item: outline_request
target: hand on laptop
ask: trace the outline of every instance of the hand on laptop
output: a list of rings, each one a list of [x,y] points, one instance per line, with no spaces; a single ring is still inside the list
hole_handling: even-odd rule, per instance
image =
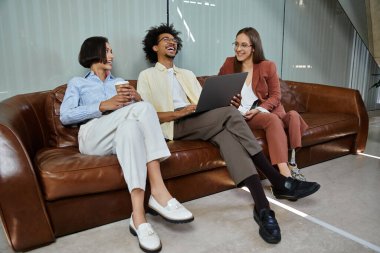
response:
[[[239,108],[239,107],[241,103],[241,98],[242,100],[241,94],[236,94],[232,99],[230,105],[236,107],[234,108]]]
[[[195,112],[196,106],[198,105],[194,105],[193,104],[189,105],[177,111],[176,111],[178,116],[181,117],[183,117],[194,112]]]

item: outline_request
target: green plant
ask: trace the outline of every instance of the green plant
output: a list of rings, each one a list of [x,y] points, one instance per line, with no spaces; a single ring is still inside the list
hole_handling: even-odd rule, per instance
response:
[[[373,87],[377,88],[380,87],[380,79],[369,88],[375,88]],[[380,75],[380,74],[373,74],[371,75],[378,76]]]

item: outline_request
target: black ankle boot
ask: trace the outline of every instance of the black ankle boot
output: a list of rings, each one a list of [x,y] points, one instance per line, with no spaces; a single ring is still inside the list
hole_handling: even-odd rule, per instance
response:
[[[273,195],[278,199],[287,199],[293,201],[295,201],[301,198],[303,198],[312,194],[319,190],[320,186],[317,182],[312,182],[302,181],[288,177],[285,182],[284,189],[277,189],[273,187],[272,188]]]
[[[259,229],[259,233],[262,238],[268,243],[275,244],[280,242],[281,240],[281,233],[280,228],[275,217],[275,212],[269,209],[261,209],[258,214],[255,208],[254,210],[254,220],[256,221],[260,228]]]

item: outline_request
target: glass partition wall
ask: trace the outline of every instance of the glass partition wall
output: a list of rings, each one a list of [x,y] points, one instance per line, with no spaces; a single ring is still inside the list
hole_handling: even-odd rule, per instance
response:
[[[161,0],[47,0],[0,0],[0,57],[2,61],[0,71],[1,80],[0,85],[0,101],[7,97],[22,93],[52,89],[67,82],[71,77],[84,75],[88,70],[83,68],[78,62],[78,54],[82,43],[87,37],[96,36],[104,36],[109,39],[115,56],[113,74],[130,79],[137,79],[138,73],[148,66],[144,58],[141,41],[148,27],[167,21],[167,0]]]
[[[175,28],[182,32],[183,49],[176,58],[175,62],[178,66],[192,70],[197,75],[213,75],[217,74],[226,57],[234,55],[232,44],[239,29],[249,26],[255,27],[261,35],[266,58],[275,62],[281,79],[325,84],[358,89],[362,95],[368,110],[380,109],[379,89],[368,88],[379,79],[374,75],[380,71],[366,47],[337,0],[182,0],[48,0],[0,0],[0,56],[3,61],[0,74],[3,78],[0,84],[0,100],[21,93],[51,89],[68,81],[72,76],[85,74],[86,70],[79,65],[77,57],[81,43],[86,37],[99,35],[108,37],[115,53],[113,74],[129,79],[137,79],[139,72],[150,65],[145,61],[141,43],[147,29],[152,26],[168,22],[174,24]]]
[[[310,82],[340,86],[345,86],[349,84],[350,72],[351,51],[353,40],[353,32],[354,30],[337,1],[305,1],[286,1],[285,10],[284,34],[283,67],[282,78],[286,80],[293,80],[305,82]]]
[[[242,28],[251,26],[257,29],[260,34],[264,47],[264,51],[267,58],[273,60],[277,65],[279,73],[281,70],[283,31],[284,7],[284,0],[239,0],[231,1],[219,0],[203,1],[169,0],[169,15],[170,23],[174,24],[176,28],[182,32],[182,38],[184,41],[184,46],[182,51],[178,56],[176,63],[180,66],[191,69],[197,75],[213,75],[217,74],[226,57],[235,55],[232,45],[235,39],[236,33]]]
[[[284,80],[289,80],[325,84],[358,89],[362,95],[368,110],[380,109],[380,89],[369,89],[371,85],[376,82],[376,78],[371,74],[380,72],[378,67],[338,1],[324,0],[265,0],[237,0],[233,1],[221,0],[200,1],[190,0],[169,0],[169,22],[174,24],[177,29],[181,31],[184,42],[183,50],[176,59],[176,64],[194,71],[196,75],[211,75],[216,74],[227,56],[234,56],[231,45],[238,30],[247,26],[251,26],[257,29],[261,36],[266,58],[275,62],[280,77]]]

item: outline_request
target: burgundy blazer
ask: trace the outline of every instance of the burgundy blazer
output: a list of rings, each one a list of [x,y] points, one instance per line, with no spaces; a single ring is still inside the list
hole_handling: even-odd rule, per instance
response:
[[[266,60],[258,64],[254,64],[253,68],[252,83],[252,88],[254,93],[258,98],[260,102],[259,106],[268,110],[268,111],[277,115],[282,119],[286,114],[283,106],[281,103],[281,92],[279,78],[277,74],[276,66],[274,62]],[[233,69],[234,61],[235,57],[228,57],[221,68],[218,75],[221,75],[234,73],[234,67]]]

